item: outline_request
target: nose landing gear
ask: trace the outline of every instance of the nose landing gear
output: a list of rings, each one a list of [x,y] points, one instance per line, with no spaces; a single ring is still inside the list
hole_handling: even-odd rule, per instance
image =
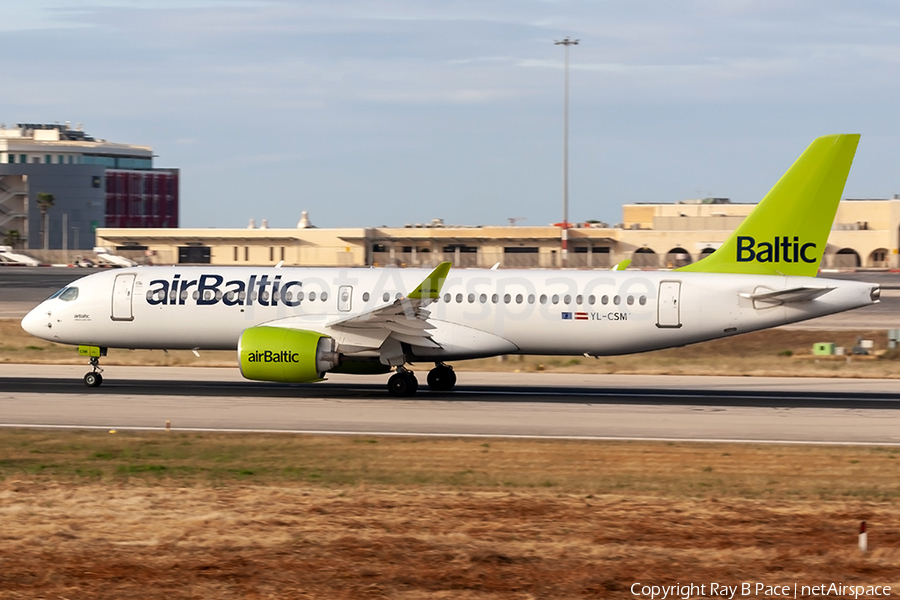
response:
[[[80,355],[89,357],[89,363],[92,367],[92,371],[84,375],[84,382],[87,387],[98,387],[102,384],[103,380],[101,373],[103,370],[99,364],[99,357],[107,355],[107,349],[93,346],[79,346],[78,350]]]
[[[102,384],[103,378],[101,374],[102,370],[99,365],[99,358],[95,357],[91,357],[90,361],[93,371],[84,375],[84,382],[87,387],[98,387]]]

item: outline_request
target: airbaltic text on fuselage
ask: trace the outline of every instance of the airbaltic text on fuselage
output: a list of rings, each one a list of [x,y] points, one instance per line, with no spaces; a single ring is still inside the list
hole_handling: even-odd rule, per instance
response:
[[[276,306],[280,304],[291,307],[300,306],[303,295],[293,292],[291,288],[302,288],[302,282],[293,280],[281,282],[281,275],[276,275],[271,281],[266,273],[262,276],[252,275],[247,281],[239,280],[224,281],[222,276],[214,274],[204,274],[193,280],[182,279],[180,274],[175,274],[171,280],[156,279],[150,282],[151,288],[147,291],[146,300],[151,305],[185,305],[189,298],[197,305],[214,305],[220,302],[229,306],[250,306],[257,302],[263,306]]]
[[[816,244],[812,242],[801,244],[797,235],[791,241],[788,236],[775,237],[772,243],[763,241],[757,242],[752,236],[737,236],[736,262],[752,262],[771,263],[775,262],[794,263],[804,262],[809,263],[815,263],[818,259],[814,256],[808,256],[807,252],[811,249],[816,250]]]

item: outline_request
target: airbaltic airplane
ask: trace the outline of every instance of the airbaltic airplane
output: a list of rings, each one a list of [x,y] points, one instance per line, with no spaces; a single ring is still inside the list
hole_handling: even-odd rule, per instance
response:
[[[866,283],[815,278],[860,136],[831,135],[815,140],[725,243],[707,258],[674,271],[451,270],[447,262],[433,270],[352,268],[336,269],[293,268],[141,267],[94,274],[75,281],[34,308],[21,323],[26,331],[45,340],[76,345],[94,369],[83,377],[89,387],[101,385],[99,358],[110,348],[180,349],[236,349],[241,372],[247,379],[291,383],[320,381],[330,372],[393,374],[387,387],[394,396],[414,395],[419,383],[405,364],[434,362],[426,380],[431,390],[451,390],[457,379],[447,361],[507,354],[614,355],[674,347],[782,325],[878,303],[880,287]]]

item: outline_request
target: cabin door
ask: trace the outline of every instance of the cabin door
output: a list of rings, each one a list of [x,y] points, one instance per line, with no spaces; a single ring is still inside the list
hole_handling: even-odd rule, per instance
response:
[[[129,321],[133,320],[132,300],[133,294],[133,290],[136,274],[122,274],[116,276],[113,289],[111,318],[115,321]]]
[[[680,281],[662,281],[659,286],[658,307],[658,319],[657,326],[661,328],[677,328],[681,327],[680,314]]]

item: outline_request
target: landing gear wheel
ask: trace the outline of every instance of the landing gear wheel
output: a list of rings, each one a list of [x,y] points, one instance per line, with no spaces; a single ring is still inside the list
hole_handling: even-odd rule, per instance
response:
[[[91,388],[98,387],[102,384],[103,379],[101,373],[102,369],[99,365],[99,357],[92,356],[89,361],[93,371],[88,373],[84,377],[84,382],[86,386]]]
[[[418,382],[414,374],[409,371],[399,371],[389,378],[388,385],[388,389],[391,394],[396,397],[408,397],[414,395],[418,388]]]
[[[84,377],[84,382],[87,387],[99,387],[102,383],[103,379],[101,373],[90,372],[92,373],[87,373]]]
[[[429,373],[427,377],[427,382],[431,391],[451,391],[456,384],[457,378],[454,371],[450,366],[442,364],[437,364]]]

